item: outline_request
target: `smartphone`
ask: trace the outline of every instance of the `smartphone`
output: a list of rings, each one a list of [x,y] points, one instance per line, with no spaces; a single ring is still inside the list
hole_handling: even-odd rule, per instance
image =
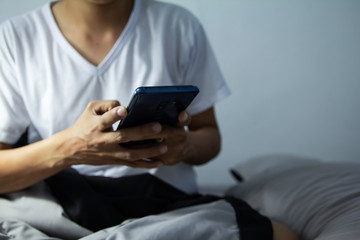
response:
[[[128,114],[124,119],[119,122],[118,129],[120,129],[135,126],[151,122],[157,122],[168,125],[175,125],[178,121],[178,114],[187,108],[199,92],[199,90],[196,86],[188,85],[180,85],[178,86],[146,86],[140,87],[135,90],[128,106],[127,107]]]

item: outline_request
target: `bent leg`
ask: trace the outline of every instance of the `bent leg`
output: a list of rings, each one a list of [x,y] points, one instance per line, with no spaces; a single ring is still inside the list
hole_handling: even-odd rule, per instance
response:
[[[300,240],[300,239],[294,231],[293,231],[288,227],[280,223],[272,221],[273,231],[273,240]]]

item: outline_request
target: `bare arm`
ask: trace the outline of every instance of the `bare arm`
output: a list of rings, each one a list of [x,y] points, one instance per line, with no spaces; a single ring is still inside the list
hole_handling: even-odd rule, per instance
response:
[[[6,193],[20,190],[36,183],[72,165],[81,164],[101,165],[108,164],[114,164],[125,165],[133,167],[152,168],[159,166],[160,162],[156,161],[150,162],[141,159],[155,157],[164,153],[164,149],[162,144],[142,149],[133,150],[120,147],[118,143],[135,140],[150,139],[161,130],[160,124],[151,123],[130,129],[125,129],[121,131],[112,131],[111,125],[126,116],[126,111],[119,111],[124,108],[116,101],[96,101],[89,104],[86,109],[74,125],[70,128],[58,133],[47,139],[22,147],[14,149],[10,149],[11,145],[3,143],[0,144],[0,193]]]
[[[16,191],[32,185],[66,168],[67,166],[64,161],[60,161],[61,159],[54,154],[54,150],[57,148],[56,140],[51,138],[40,142],[23,147],[14,149],[10,149],[11,145],[2,143],[0,145],[0,193],[4,193]]]
[[[221,146],[221,138],[215,116],[214,109],[212,108],[191,118],[191,122],[189,128],[187,139],[187,143],[186,158],[184,162],[197,165],[206,163],[215,157],[219,153]]]
[[[182,112],[179,116],[179,127],[175,128],[162,126],[158,123],[151,123],[136,127],[116,131],[112,131],[112,124],[126,116],[126,110],[116,101],[95,101],[90,103],[83,113],[72,127],[58,133],[47,139],[20,148],[12,149],[10,144],[0,143],[0,193],[6,193],[20,190],[30,186],[72,165],[83,164],[99,165],[114,164],[143,168],[153,168],[165,164],[170,165],[182,161],[192,164],[201,164],[211,160],[220,150],[220,138],[213,109],[208,110],[193,117],[192,121],[186,112]],[[165,142],[142,148],[131,149],[120,147],[118,143],[155,138],[164,138]],[[189,125],[189,131],[184,130],[185,125]],[[142,159],[153,159],[153,161],[147,161]]]

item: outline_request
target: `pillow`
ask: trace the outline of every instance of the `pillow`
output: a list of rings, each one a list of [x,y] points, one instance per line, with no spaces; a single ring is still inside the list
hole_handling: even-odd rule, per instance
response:
[[[270,175],[271,174],[282,172],[286,170],[291,169],[298,167],[305,166],[311,166],[321,164],[320,160],[313,158],[308,158],[289,155],[283,154],[275,154],[269,155],[256,157],[240,163],[236,165],[230,169],[231,173],[236,180],[249,180],[254,177]]]
[[[333,240],[360,239],[360,163],[322,163],[318,161],[305,161],[303,165],[299,161],[294,161],[294,167],[289,165],[285,167],[272,164],[268,164],[265,169],[263,164],[259,169],[252,171],[245,182],[237,184],[229,189],[226,194],[232,196],[240,198],[246,201],[254,208],[264,215],[272,219],[288,226],[300,235],[301,239],[308,240]],[[263,161],[280,163],[273,158],[267,159],[262,157]],[[249,169],[249,166],[255,167],[252,163],[247,166],[243,163],[243,169]],[[259,159],[256,164],[262,164]]]

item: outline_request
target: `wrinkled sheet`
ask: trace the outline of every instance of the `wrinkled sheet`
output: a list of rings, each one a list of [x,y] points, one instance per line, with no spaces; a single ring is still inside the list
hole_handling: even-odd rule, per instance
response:
[[[278,156],[267,156],[242,163],[233,168],[239,175],[244,176],[245,181],[235,185],[226,191],[227,195],[245,200],[256,210],[274,220],[287,225],[292,229],[304,240],[360,240],[360,162],[322,162],[315,160],[284,155]]]
[[[71,239],[92,240],[105,239],[109,240],[113,239],[120,240],[125,239],[140,240],[197,239],[206,239],[210,240],[227,239],[231,240],[239,239],[239,231],[234,211],[231,205],[223,199],[215,202],[179,209],[156,215],[147,216],[142,218],[128,220],[118,225],[98,231],[94,233],[84,228],[73,222],[67,217],[62,208],[51,195],[48,190],[46,184],[40,183],[23,191],[11,194],[2,195],[0,199],[0,240],[11,239],[16,239],[37,240],[46,239],[50,240],[57,239]]]

